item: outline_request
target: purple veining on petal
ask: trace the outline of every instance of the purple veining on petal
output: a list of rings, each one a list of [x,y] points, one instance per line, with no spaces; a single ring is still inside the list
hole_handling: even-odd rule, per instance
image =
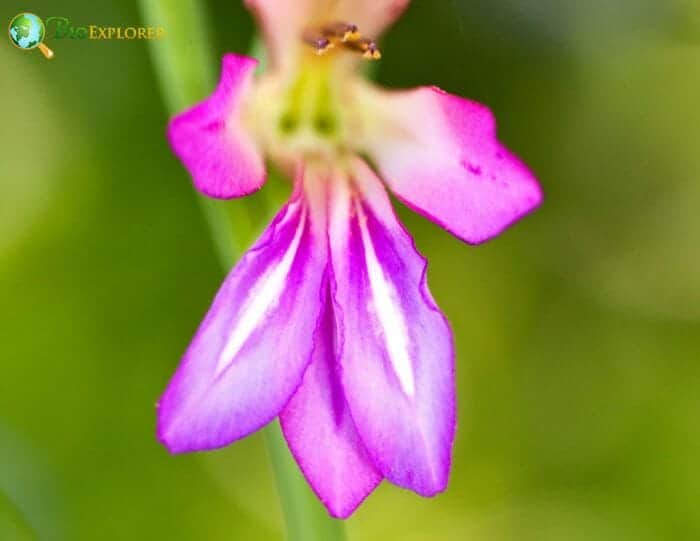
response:
[[[330,221],[331,257],[333,273],[333,294],[340,341],[341,375],[352,417],[375,465],[388,480],[426,496],[433,495],[445,489],[448,480],[455,426],[454,357],[451,332],[448,323],[435,304],[426,285],[426,262],[416,251],[411,238],[395,217],[387,196],[375,174],[358,159],[354,165],[355,193],[338,180],[334,185]]]
[[[168,138],[173,149],[191,175],[198,190],[211,197],[222,198],[240,197],[258,190],[264,183],[266,174],[263,158],[252,139],[240,125],[240,103],[248,92],[252,81],[253,73],[258,63],[255,59],[227,53],[223,58],[221,79],[214,93],[204,101],[173,118],[168,129]]]
[[[473,164],[469,161],[463,160],[462,165],[471,173],[478,177],[482,175],[482,170],[480,166]]]

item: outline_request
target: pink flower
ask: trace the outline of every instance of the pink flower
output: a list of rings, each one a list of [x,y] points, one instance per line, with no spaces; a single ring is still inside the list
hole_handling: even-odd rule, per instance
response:
[[[158,436],[172,453],[220,448],[261,428],[278,416],[290,449],[308,481],[333,516],[347,518],[383,478],[428,497],[446,489],[455,429],[454,353],[449,325],[433,300],[426,283],[426,263],[394,213],[380,176],[400,200],[468,243],[484,242],[536,207],[542,201],[539,185],[524,165],[497,141],[494,118],[486,107],[428,86],[399,92],[381,90],[358,76],[361,58],[376,59],[382,56],[373,39],[404,11],[409,0],[247,0],[263,30],[272,67],[255,79],[256,60],[230,53],[224,57],[220,84],[209,98],[173,119],[168,130],[171,144],[202,193],[219,198],[241,197],[261,188],[266,178],[264,155],[295,178],[292,198],[226,279],[159,404]]]

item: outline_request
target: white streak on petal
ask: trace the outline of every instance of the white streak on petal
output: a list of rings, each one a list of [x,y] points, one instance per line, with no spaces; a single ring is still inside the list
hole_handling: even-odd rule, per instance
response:
[[[409,397],[413,397],[415,390],[413,368],[409,352],[409,338],[399,299],[392,285],[386,278],[379,262],[367,228],[366,218],[359,203],[356,205],[360,230],[364,249],[374,308],[369,311],[376,313],[383,331],[383,336],[391,364],[403,390]]]
[[[233,329],[217,361],[216,372],[216,378],[227,369],[252,333],[259,325],[267,313],[276,306],[295,258],[306,224],[306,209],[304,208],[295,234],[286,252],[278,264],[259,279],[251,289],[241,312],[244,316],[239,319],[238,326]]]

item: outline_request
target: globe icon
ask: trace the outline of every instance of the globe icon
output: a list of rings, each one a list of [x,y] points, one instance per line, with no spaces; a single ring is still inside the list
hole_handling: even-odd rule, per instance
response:
[[[25,50],[29,50],[38,47],[46,58],[53,58],[53,53],[43,42],[45,35],[45,26],[41,18],[34,14],[30,13],[21,13],[12,18],[9,27],[9,35],[10,39],[15,46]]]
[[[10,37],[13,43],[18,47],[24,49],[33,49],[44,40],[45,30],[43,21],[37,16],[31,13],[21,13],[13,18],[10,23],[9,30]]]

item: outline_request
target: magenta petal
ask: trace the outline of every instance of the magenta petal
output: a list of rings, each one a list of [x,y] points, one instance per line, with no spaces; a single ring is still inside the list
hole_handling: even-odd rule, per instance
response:
[[[263,185],[266,175],[263,157],[240,123],[240,107],[243,99],[248,93],[257,63],[255,59],[227,53],[223,59],[221,79],[214,93],[202,102],[171,120],[168,130],[170,144],[189,172],[197,189],[208,196],[219,198],[241,197],[257,190]]]
[[[385,191],[373,172],[359,159],[354,166],[354,189],[341,179],[335,182],[331,199],[330,232],[331,258],[334,277],[334,297],[340,345],[341,379],[355,425],[375,465],[388,480],[426,496],[442,491],[447,486],[455,427],[454,354],[450,326],[435,304],[426,284],[426,262],[415,249],[412,239],[397,220]]]
[[[382,479],[372,463],[352,421],[339,379],[338,366],[334,348],[335,326],[330,298],[322,322],[316,332],[314,354],[301,385],[280,415],[280,419],[285,438],[302,471],[313,489],[332,515],[338,518],[347,518],[374,489]]]
[[[376,161],[383,178],[401,200],[467,242],[480,243],[498,234],[511,224],[541,204],[542,194],[537,181],[524,164],[497,141],[495,120],[489,109],[482,105],[444,92],[436,88],[419,88],[414,90],[397,92],[369,91],[366,95],[369,101],[367,105],[380,114],[381,129],[368,141],[370,154]]]
[[[313,347],[313,334],[319,320],[323,303],[321,287],[327,261],[324,217],[321,212],[312,212],[306,199],[298,192],[256,244],[235,267],[223,284],[159,404],[158,415],[158,437],[169,450],[176,453],[221,447],[258,429],[277,416],[301,382],[304,371],[310,361]]]

